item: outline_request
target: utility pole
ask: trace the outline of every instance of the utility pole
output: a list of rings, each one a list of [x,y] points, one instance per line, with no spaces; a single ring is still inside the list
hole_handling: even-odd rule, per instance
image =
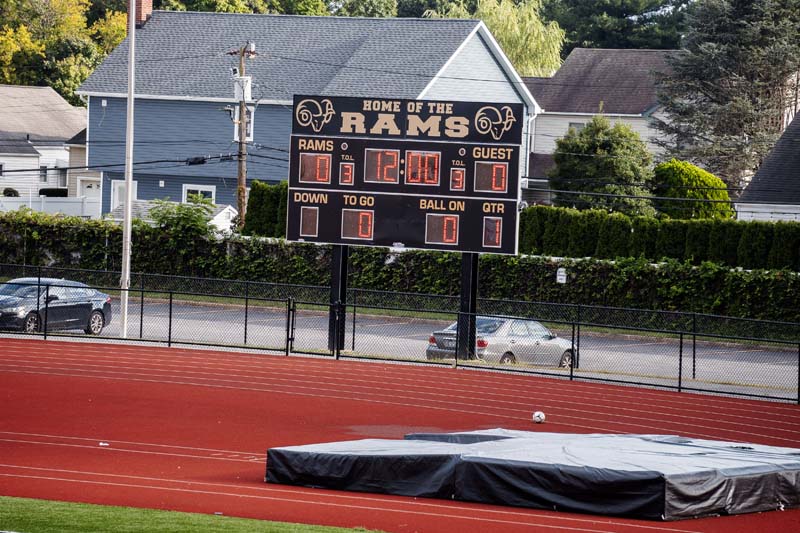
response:
[[[133,164],[135,72],[135,52],[136,0],[130,0],[128,15],[128,44],[129,48],[128,61],[128,78],[126,130],[125,165],[125,199],[123,219],[123,243],[120,288],[120,304],[121,338],[127,338],[128,316],[128,306],[131,264],[132,202]]]
[[[227,54],[232,55],[239,55],[239,67],[237,79],[239,97],[238,134],[237,206],[239,213],[239,228],[244,227],[246,215],[246,187],[247,169],[246,165],[247,151],[247,132],[248,126],[247,103],[249,96],[249,81],[246,76],[245,58],[255,56],[255,43],[249,42],[237,50],[233,50]]]

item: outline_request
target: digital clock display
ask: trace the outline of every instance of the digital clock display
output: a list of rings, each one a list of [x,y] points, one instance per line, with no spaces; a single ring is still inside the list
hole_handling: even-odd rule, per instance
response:
[[[339,183],[341,185],[354,185],[354,163],[350,162],[340,162]]]
[[[302,183],[330,183],[331,175],[331,162],[332,158],[331,154],[300,153],[300,170],[299,181]]]
[[[433,186],[439,185],[439,167],[441,153],[437,152],[431,152],[415,151],[410,150],[406,152],[405,184]]]
[[[367,210],[342,209],[342,218],[341,235],[343,239],[373,240],[374,216],[374,210]]]
[[[425,243],[430,244],[457,245],[459,241],[459,215],[445,214],[427,214],[426,218]]]
[[[465,168],[452,168],[450,172],[450,191],[465,191],[465,184],[466,180],[465,175]]]
[[[392,150],[367,149],[365,153],[365,168],[364,181],[367,183],[399,183],[399,170],[400,150]]]
[[[479,161],[475,163],[475,192],[502,193],[508,192],[508,162],[491,162]]]

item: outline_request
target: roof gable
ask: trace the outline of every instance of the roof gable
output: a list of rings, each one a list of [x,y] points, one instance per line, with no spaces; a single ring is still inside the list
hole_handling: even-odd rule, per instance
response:
[[[552,113],[588,113],[622,114],[641,115],[651,110],[658,104],[654,72],[669,72],[667,57],[677,51],[671,50],[590,49],[575,48],[552,78],[524,78],[525,84],[544,111]]]
[[[479,23],[474,20],[437,19],[390,19],[154,11],[152,17],[136,34],[136,94],[152,96],[206,99],[234,99],[230,68],[237,65],[239,60],[226,54],[249,40],[255,43],[258,56],[247,60],[246,71],[254,80],[253,96],[263,100],[290,101],[294,94],[311,94],[416,98]],[[127,89],[128,39],[113,51],[80,88],[80,93],[124,94]]]
[[[86,109],[72,106],[50,87],[0,85],[0,136],[6,137],[11,136],[38,141],[67,141],[86,126]]]
[[[772,150],[765,159],[740,198],[742,202],[755,203],[800,204],[800,121],[796,116],[779,139]]]

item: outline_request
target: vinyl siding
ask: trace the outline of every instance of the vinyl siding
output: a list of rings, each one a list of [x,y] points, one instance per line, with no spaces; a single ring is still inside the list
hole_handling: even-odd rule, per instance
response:
[[[593,115],[563,115],[546,113],[538,115],[535,120],[534,146],[532,152],[545,154],[554,153],[556,146],[556,140],[565,136],[571,123],[588,123]],[[641,138],[647,145],[649,151],[655,155],[662,153],[662,149],[653,143],[653,139],[660,134],[653,126],[652,120],[647,117],[620,117],[608,116],[612,124],[621,123],[629,125]]]
[[[137,197],[141,199],[168,198],[178,201],[182,198],[182,184],[215,185],[217,189],[217,203],[235,204],[237,165],[235,160],[238,144],[233,142],[234,126],[224,104],[212,102],[194,102],[139,99],[135,102],[134,162],[168,160],[161,163],[137,164],[134,169],[134,178],[138,183]],[[110,205],[110,179],[123,179],[125,151],[126,100],[121,98],[91,97],[89,104],[90,108],[89,141],[89,166],[114,164],[121,166],[105,170],[103,182],[103,213],[108,212]],[[254,141],[248,148],[248,180],[277,181],[286,179],[288,170],[288,151],[291,122],[291,109],[285,106],[261,105],[256,110]],[[234,160],[227,162],[211,161],[203,165],[188,166],[183,163],[187,158],[202,156],[217,156],[221,154],[234,154]],[[164,187],[159,186],[159,180],[165,181]]]
[[[439,99],[444,100],[512,103],[524,103],[512,82],[490,51],[489,46],[479,34],[475,33],[453,59],[423,96],[424,99],[435,100]]]
[[[77,186],[77,179],[85,177],[90,178],[99,178],[101,174],[97,171],[74,169],[68,171],[68,196],[73,197],[78,195]],[[86,160],[86,150],[85,146],[75,145],[69,145],[69,167],[78,167],[84,165]]]
[[[3,167],[4,174],[0,178],[0,194],[4,188],[13,188],[23,197],[38,196],[38,190],[41,186],[39,180],[39,174],[38,170],[31,172],[7,172],[14,170],[38,169],[39,165],[39,156],[35,155],[20,155],[0,154],[0,163]]]

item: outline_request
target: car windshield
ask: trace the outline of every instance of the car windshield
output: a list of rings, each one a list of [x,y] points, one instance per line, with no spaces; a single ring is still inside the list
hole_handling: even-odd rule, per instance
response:
[[[502,325],[503,321],[502,319],[483,317],[477,317],[476,322],[476,332],[480,334],[490,334],[495,332]],[[451,331],[457,330],[458,326],[457,322],[450,325],[447,329]]]
[[[32,286],[28,284],[23,284],[8,283],[0,285],[0,296],[13,296],[21,298],[35,296],[36,292],[36,286]]]

